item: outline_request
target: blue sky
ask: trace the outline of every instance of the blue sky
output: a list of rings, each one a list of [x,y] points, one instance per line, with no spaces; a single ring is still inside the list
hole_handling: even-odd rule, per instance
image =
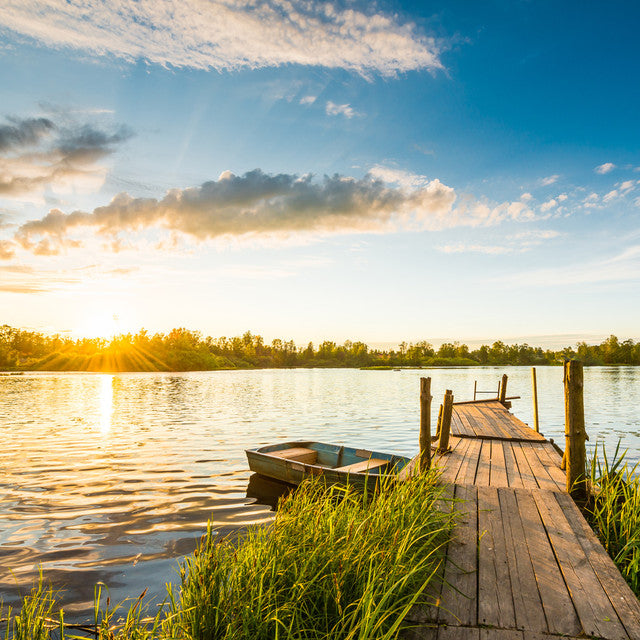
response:
[[[246,330],[299,341],[360,339],[372,343],[448,339],[475,340],[512,339],[544,344],[556,335],[596,340],[611,333],[640,338],[640,126],[639,43],[635,33],[640,11],[635,3],[521,2],[378,3],[274,1],[266,3],[203,1],[136,3],[91,0],[79,6],[60,1],[7,1],[0,16],[0,302],[4,324],[82,335],[185,326],[213,335],[236,335]]]

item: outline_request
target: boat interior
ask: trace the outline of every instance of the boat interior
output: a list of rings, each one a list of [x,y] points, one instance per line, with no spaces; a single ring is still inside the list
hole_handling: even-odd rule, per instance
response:
[[[402,457],[336,445],[332,445],[315,442],[297,442],[270,446],[261,448],[259,452],[279,458],[334,470],[346,473],[378,473],[387,471],[405,461]]]

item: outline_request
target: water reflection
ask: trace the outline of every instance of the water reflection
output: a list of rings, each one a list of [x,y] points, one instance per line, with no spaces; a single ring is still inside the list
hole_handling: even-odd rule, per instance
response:
[[[110,432],[113,409],[113,389],[114,375],[101,374],[99,401],[100,426],[100,431],[103,436]]]
[[[210,518],[221,536],[234,534],[249,524],[270,522],[281,488],[250,477],[244,452],[246,448],[295,439],[326,441],[412,455],[416,452],[419,420],[418,379],[423,374],[432,376],[434,422],[444,390],[451,387],[459,400],[472,396],[475,379],[481,389],[494,388],[503,370],[490,368],[414,371],[287,370],[241,371],[183,374],[28,374],[21,376],[0,376],[0,436],[0,599],[12,604],[29,589],[40,565],[77,614],[90,609],[94,582],[103,581],[110,586],[112,602],[141,593],[146,587],[162,600],[165,581],[176,581],[176,560],[194,549]],[[640,451],[640,428],[636,407],[640,406],[640,369],[617,367],[585,370],[585,406],[591,443],[602,440],[612,449],[620,436],[636,460]],[[541,431],[564,444],[562,367],[539,367],[538,374]],[[509,393],[523,396],[512,405],[514,413],[532,425],[530,368],[509,368]]]

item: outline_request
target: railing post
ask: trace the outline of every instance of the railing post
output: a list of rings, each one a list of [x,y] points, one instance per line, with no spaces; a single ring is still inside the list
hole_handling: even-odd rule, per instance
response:
[[[454,396],[451,390],[446,390],[442,407],[442,414],[440,426],[439,442],[437,451],[440,453],[444,453],[448,450],[449,442],[450,428],[452,413]]]
[[[532,376],[533,406],[534,424],[534,428],[536,432],[539,432],[538,402],[537,389],[536,368],[533,366],[531,370]]]
[[[474,391],[473,398],[474,402],[476,400],[477,392],[477,380],[475,380],[474,383]]]
[[[506,399],[507,381],[508,377],[507,374],[503,374],[499,389],[499,400],[503,405],[506,403]]]
[[[575,359],[564,363],[565,420],[565,434],[566,438],[565,451],[567,490],[576,501],[585,502],[587,497],[586,486],[586,444],[587,436],[585,428],[583,392],[583,364]]]
[[[431,457],[431,418],[430,414],[432,397],[430,391],[431,381],[431,377],[423,378],[420,379],[420,429],[419,440],[420,450],[419,467],[420,471],[425,471],[430,467]]]

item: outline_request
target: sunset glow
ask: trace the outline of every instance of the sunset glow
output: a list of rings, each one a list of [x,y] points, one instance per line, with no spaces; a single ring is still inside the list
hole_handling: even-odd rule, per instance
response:
[[[131,4],[91,0],[83,12],[65,2],[22,3],[11,0],[0,13],[0,80],[4,89],[0,117],[0,305],[3,323],[54,334],[110,339],[116,334],[187,327],[213,336],[238,335],[249,329],[269,339],[286,336],[302,346],[311,340],[363,340],[373,345],[422,340],[518,340],[550,345],[559,336],[598,341],[613,333],[638,339],[640,260],[640,134],[636,122],[640,99],[636,86],[638,8],[630,4],[608,16],[578,3],[469,4],[462,12],[444,3],[279,3],[251,7],[238,3],[184,1],[177,13],[170,2]],[[494,303],[496,296],[509,301],[508,314]]]

